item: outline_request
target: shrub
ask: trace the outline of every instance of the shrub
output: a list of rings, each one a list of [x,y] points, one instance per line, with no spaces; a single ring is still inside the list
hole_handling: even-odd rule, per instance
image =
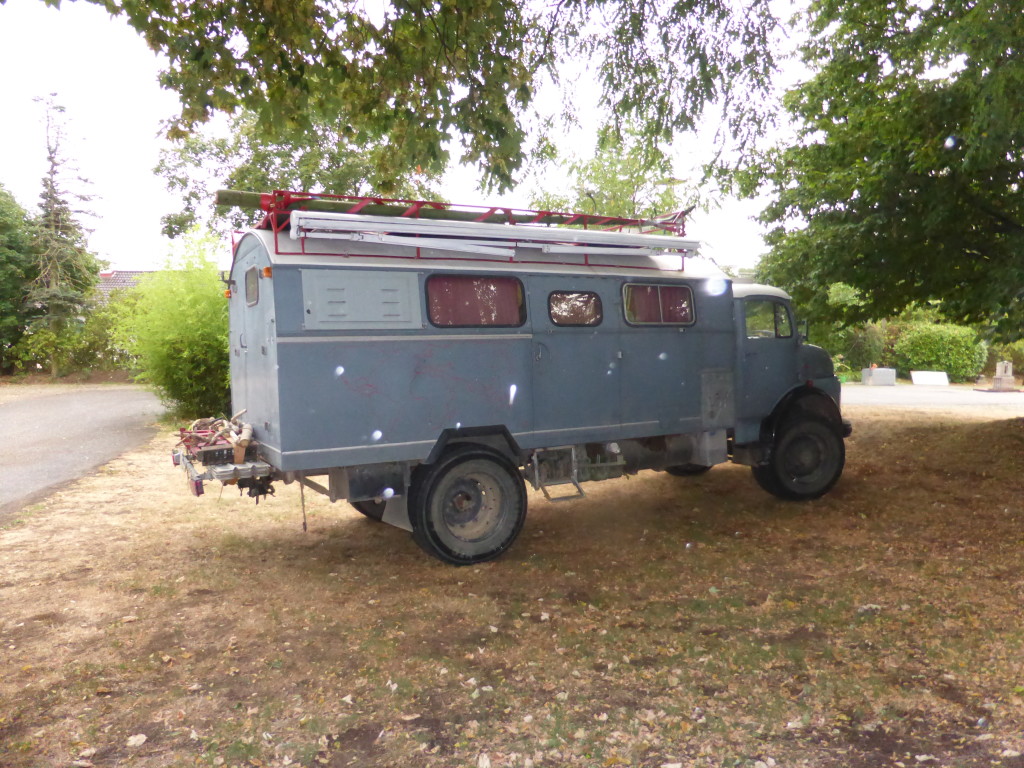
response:
[[[131,307],[122,307],[121,304],[134,302],[134,295],[126,290],[117,290],[112,293],[105,303],[98,303],[86,315],[75,339],[74,345],[70,352],[70,366],[75,370],[87,371],[94,370],[107,371],[132,368],[134,361],[133,356],[119,346],[115,336],[118,317],[129,311]]]
[[[882,329],[874,323],[844,329],[837,337],[841,345],[839,350],[852,370],[858,372],[862,369],[870,367],[873,363],[880,364],[884,348],[884,338]]]
[[[182,416],[208,416],[225,414],[230,406],[228,331],[228,308],[215,264],[204,256],[204,249],[210,249],[216,241],[193,237],[180,268],[163,270],[143,279],[133,291],[135,301],[124,303],[117,319],[115,335],[120,346],[136,357],[139,371],[138,380],[150,383],[162,398]]]
[[[986,360],[987,352],[985,345],[977,340],[976,332],[967,327],[945,324],[914,324],[905,328],[893,345],[893,351],[895,366],[901,375],[908,375],[910,370],[937,370],[946,372],[952,382],[972,381],[979,375]]]
[[[7,355],[17,370],[33,372],[46,371],[56,378],[67,374],[81,328],[81,322],[75,322],[53,327],[41,322],[30,325]]]

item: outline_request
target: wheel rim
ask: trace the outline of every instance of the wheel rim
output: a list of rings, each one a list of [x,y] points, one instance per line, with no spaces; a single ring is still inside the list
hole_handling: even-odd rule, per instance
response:
[[[503,457],[486,450],[468,447],[453,449],[434,465],[419,468],[413,479],[411,496],[410,521],[416,542],[428,552],[449,563],[466,565],[484,562],[498,556],[507,549],[519,534],[526,516],[526,499],[524,482],[517,466]]]
[[[783,435],[780,442],[775,467],[778,480],[783,489],[782,497],[805,499],[816,498],[829,490],[839,477],[844,463],[844,453],[841,439],[830,426],[816,421],[808,421],[794,426]]]
[[[828,452],[827,448],[821,439],[814,435],[805,434],[788,446],[786,454],[782,463],[785,475],[797,482],[802,482],[810,480],[820,473],[825,465]]]
[[[481,541],[489,536],[499,526],[504,515],[504,495],[498,479],[486,473],[477,472],[458,479],[447,488],[441,500],[441,516],[445,527],[451,535],[462,542],[471,543]]]

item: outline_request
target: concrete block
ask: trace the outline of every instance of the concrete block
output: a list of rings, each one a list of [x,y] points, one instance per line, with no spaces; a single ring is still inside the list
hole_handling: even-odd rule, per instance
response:
[[[948,374],[944,371],[911,371],[911,377],[913,384],[917,385],[938,386],[949,386]]]
[[[896,382],[896,370],[891,368],[866,368],[861,370],[861,380],[863,384],[871,386],[895,386]]]

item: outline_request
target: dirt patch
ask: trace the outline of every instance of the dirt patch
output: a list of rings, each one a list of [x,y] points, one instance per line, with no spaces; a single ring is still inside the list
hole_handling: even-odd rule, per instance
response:
[[[535,496],[522,538],[497,562],[458,570],[426,558],[404,532],[371,522],[345,505],[309,498],[309,531],[303,534],[297,488],[279,485],[277,497],[258,507],[229,488],[194,500],[168,458],[174,438],[164,435],[23,512],[0,531],[0,763],[15,768],[40,765],[435,766],[491,766],[742,765],[884,766],[891,765],[1024,766],[1024,630],[1019,621],[1024,585],[1019,556],[1024,539],[1024,420],[854,408],[847,471],[835,491],[819,501],[791,505],[764,495],[743,467],[723,467],[689,480],[656,473],[588,486],[587,500],[553,505]]]

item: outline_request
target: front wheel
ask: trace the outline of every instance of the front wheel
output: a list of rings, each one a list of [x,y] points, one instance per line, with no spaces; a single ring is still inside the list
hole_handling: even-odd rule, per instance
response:
[[[497,557],[511,545],[521,530],[526,514],[526,497],[524,481],[517,468],[502,456],[483,448],[465,446],[447,453],[436,464],[421,466],[418,470],[410,500],[410,520],[415,541],[427,552],[450,564],[466,565],[484,562]]]
[[[845,464],[845,445],[839,430],[827,421],[810,417],[803,417],[783,425],[776,436],[769,461],[765,464],[753,467],[754,478],[763,489],[780,498],[790,500],[808,500],[820,497],[829,491],[839,479]]]

